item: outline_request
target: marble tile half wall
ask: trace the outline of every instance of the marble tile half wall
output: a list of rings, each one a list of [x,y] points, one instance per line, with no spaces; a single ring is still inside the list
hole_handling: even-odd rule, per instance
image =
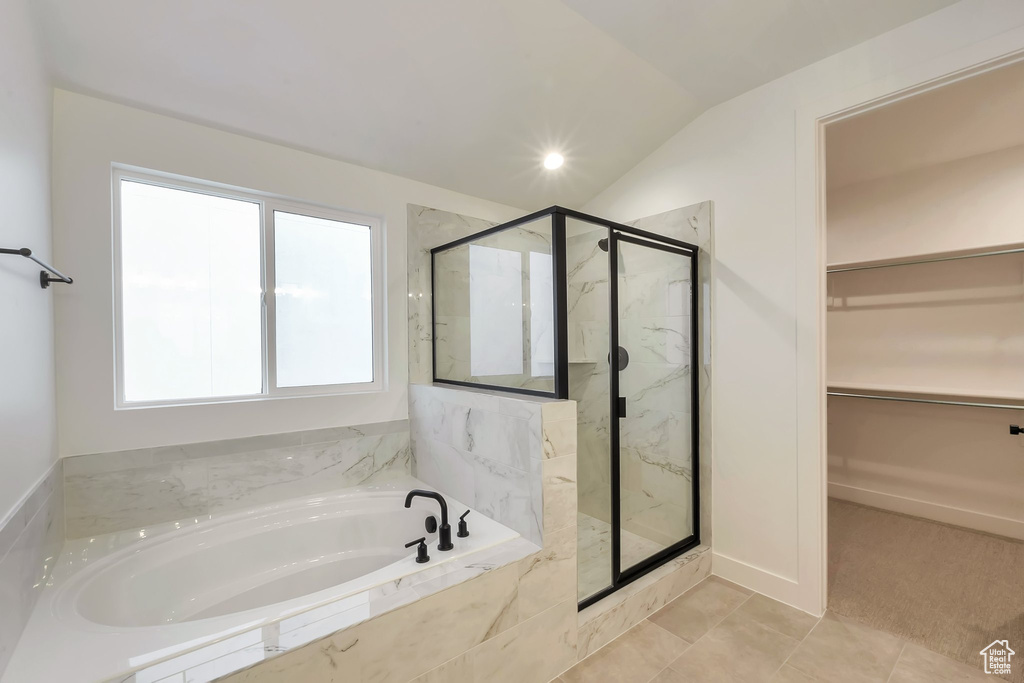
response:
[[[511,562],[494,562],[485,554],[472,563],[473,578],[446,585],[417,600],[279,655],[280,647],[265,641],[256,645],[255,658],[270,657],[244,670],[215,680],[219,683],[266,683],[327,681],[377,683],[546,683],[577,662],[576,550],[574,525],[550,535],[543,551],[521,538],[502,545],[529,546],[534,552]],[[511,552],[498,545],[491,553],[509,556]]]
[[[433,384],[410,386],[410,424],[415,477],[471,505],[481,512],[517,531],[525,538],[543,547],[545,535],[576,524],[576,403]]]
[[[72,539],[142,527],[156,523],[186,519],[340,489],[393,475],[412,473],[408,420],[305,431],[211,442],[68,457],[64,459],[64,477],[67,538]]]
[[[0,521],[0,675],[1,677],[41,592],[47,584],[64,539],[62,461],[57,461],[47,474],[8,519]]]

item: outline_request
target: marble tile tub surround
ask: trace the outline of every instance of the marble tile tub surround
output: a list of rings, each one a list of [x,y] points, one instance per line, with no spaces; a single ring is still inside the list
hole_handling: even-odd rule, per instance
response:
[[[704,546],[668,563],[577,615],[576,608],[576,563],[577,531],[574,524],[557,528],[556,510],[563,520],[574,520],[576,493],[572,470],[556,470],[545,481],[546,528],[542,550],[522,537],[468,557],[464,562],[406,577],[287,620],[256,628],[168,659],[117,680],[122,683],[229,681],[233,683],[346,680],[435,682],[512,681],[519,683],[544,683],[644,619],[705,578],[710,570],[710,554]],[[545,463],[573,464],[563,456],[546,459]]]
[[[156,448],[76,456],[64,458],[64,477],[67,537],[73,539],[182,519],[205,517],[213,513],[349,487],[394,474],[411,474],[408,420],[332,428]]]
[[[544,533],[576,524],[576,404],[572,401],[559,401],[534,397],[433,384],[410,386],[410,426],[415,475],[420,479],[464,501],[539,545],[543,545]]]
[[[658,570],[658,578],[633,586],[628,598],[583,624],[584,613],[577,614],[575,596],[566,597],[566,591],[574,591],[574,528],[550,537],[546,549],[510,563],[500,564],[515,548],[495,549],[496,556],[483,557],[463,571],[476,571],[474,578],[335,634],[309,643],[310,629],[336,628],[342,616],[324,617],[320,627],[300,626],[299,642],[308,643],[296,649],[291,631],[266,632],[258,642],[247,644],[230,654],[219,653],[220,663],[203,663],[207,670],[219,665],[222,672],[249,665],[247,669],[215,679],[232,683],[282,683],[294,681],[355,681],[379,683],[503,683],[545,683],[707,578],[711,555],[704,547]],[[208,681],[197,668],[187,681]]]
[[[271,637],[249,647],[257,657],[265,653],[274,658],[218,680],[234,683],[281,683],[293,681],[359,681],[363,683],[469,683],[477,681],[527,683],[545,683],[576,662],[576,625],[574,532],[571,527],[544,550],[502,565],[502,558],[483,558],[465,570],[478,572],[476,576],[387,613],[280,655]],[[189,681],[210,679],[190,676]],[[516,542],[529,545],[523,538]]]
[[[2,675],[43,588],[47,585],[64,539],[63,489],[62,462],[58,460],[44,477],[7,519],[0,521],[0,677]]]
[[[411,385],[410,390],[410,418],[416,476],[524,534],[517,542],[533,548],[532,552],[508,565],[478,561],[466,569],[479,574],[436,595],[424,593],[421,599],[224,679],[234,683],[349,680],[379,683],[503,681],[545,683],[574,663],[578,657],[575,414],[575,403],[439,385]],[[259,643],[257,654],[273,651],[274,643]]]
[[[449,559],[431,551],[431,563],[421,566],[412,562],[413,550],[409,550],[401,562],[412,571],[296,613],[283,604],[239,615],[235,620],[178,622],[167,627],[126,628],[97,626],[86,633],[53,613],[55,595],[44,596],[35,611],[3,683],[34,681],[146,683],[184,682],[206,683],[349,629],[392,613],[384,622],[387,630],[404,618],[419,615],[415,604],[443,591],[461,605],[462,614],[478,609],[483,612],[472,616],[478,623],[488,618],[500,620],[507,609],[516,609],[510,619],[529,618],[552,606],[551,598],[573,589],[573,527],[567,528],[543,550],[506,530],[492,529],[498,536],[490,536],[477,519],[470,539],[455,539],[458,551],[471,551]],[[55,591],[68,584],[76,572],[107,557],[180,533],[176,521],[148,527],[145,541],[130,531],[68,541],[55,574]],[[406,476],[362,487],[366,492],[405,491],[425,485]],[[496,585],[486,576],[504,570],[515,581],[514,601],[509,608],[510,593],[485,590]],[[64,643],[65,661],[49,661],[53,641]],[[250,510],[220,515],[228,523],[250,515]],[[328,677],[282,677],[272,680],[293,681],[335,680]],[[258,517],[263,511],[278,509],[277,503],[254,509]],[[301,518],[304,501],[292,507]],[[359,487],[338,493],[359,494]],[[361,680],[357,674],[342,680]],[[457,509],[463,503],[450,498]],[[430,603],[434,610],[441,600]]]

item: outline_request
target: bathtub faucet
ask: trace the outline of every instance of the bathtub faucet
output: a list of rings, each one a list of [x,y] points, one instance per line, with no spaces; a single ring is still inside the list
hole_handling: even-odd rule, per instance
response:
[[[413,498],[418,497],[422,497],[434,499],[439,503],[441,510],[441,523],[438,529],[439,537],[438,550],[443,551],[448,551],[454,548],[451,538],[451,528],[448,519],[448,509],[447,504],[443,496],[437,492],[415,489],[409,492],[405,500],[405,507],[410,509]]]

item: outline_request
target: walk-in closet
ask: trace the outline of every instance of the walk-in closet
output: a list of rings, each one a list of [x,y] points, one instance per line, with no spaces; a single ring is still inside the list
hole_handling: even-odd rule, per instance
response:
[[[1011,426],[1024,424],[1024,67],[1010,65],[888,104],[826,128],[827,188],[827,308],[829,609],[975,666],[988,643],[1005,639],[1024,646],[1024,593],[1018,586],[1024,571],[1024,437]],[[1024,665],[1010,679],[1024,681]]]

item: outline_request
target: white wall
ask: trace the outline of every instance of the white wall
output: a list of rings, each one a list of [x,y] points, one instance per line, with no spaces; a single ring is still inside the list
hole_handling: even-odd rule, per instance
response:
[[[896,258],[938,252],[1024,243],[1024,146],[1016,146],[992,152],[828,190],[828,262],[835,263]]]
[[[57,304],[57,358],[61,456],[401,419],[407,416],[406,203],[410,202],[497,221],[512,219],[523,211],[307,153],[89,97],[58,90],[54,94],[54,243],[57,262],[76,281]],[[115,162],[282,195],[384,217],[386,250],[388,391],[372,394],[246,401],[211,405],[114,410],[114,364],[112,306],[111,202],[111,165]]]
[[[1024,540],[1024,438],[1009,434],[1008,424],[1021,422],[1021,411],[890,402],[838,397],[828,397],[828,482],[830,496],[937,521]]]
[[[47,471],[55,459],[56,449],[53,337],[53,300],[61,295],[60,286],[45,291],[40,288],[36,264],[18,256],[0,254],[0,452],[0,523]],[[51,88],[39,55],[25,0],[0,0],[0,115],[0,206],[4,212],[0,224],[0,248],[29,248],[44,261],[50,262],[51,250],[50,210]]]
[[[1021,315],[1021,297],[1024,292],[1024,254],[829,274],[828,351],[828,378],[830,385],[908,387],[995,398],[1001,396],[1024,397],[1024,319]],[[843,263],[990,248],[1024,243],[1024,145],[996,151],[828,190],[828,262]],[[861,129],[863,135],[899,136],[897,131]],[[942,148],[942,138],[934,140],[934,148]],[[830,160],[830,167],[838,167],[842,160]]]
[[[820,367],[821,302],[817,289],[824,260],[816,243],[815,172],[818,162],[816,119],[1024,46],[1024,3],[1007,0],[967,0],[817,63],[718,106],[702,115],[585,207],[587,211],[621,221],[705,200],[715,201],[715,276],[713,513],[714,571],[809,611],[820,612],[824,603],[824,556],[823,379]]]

